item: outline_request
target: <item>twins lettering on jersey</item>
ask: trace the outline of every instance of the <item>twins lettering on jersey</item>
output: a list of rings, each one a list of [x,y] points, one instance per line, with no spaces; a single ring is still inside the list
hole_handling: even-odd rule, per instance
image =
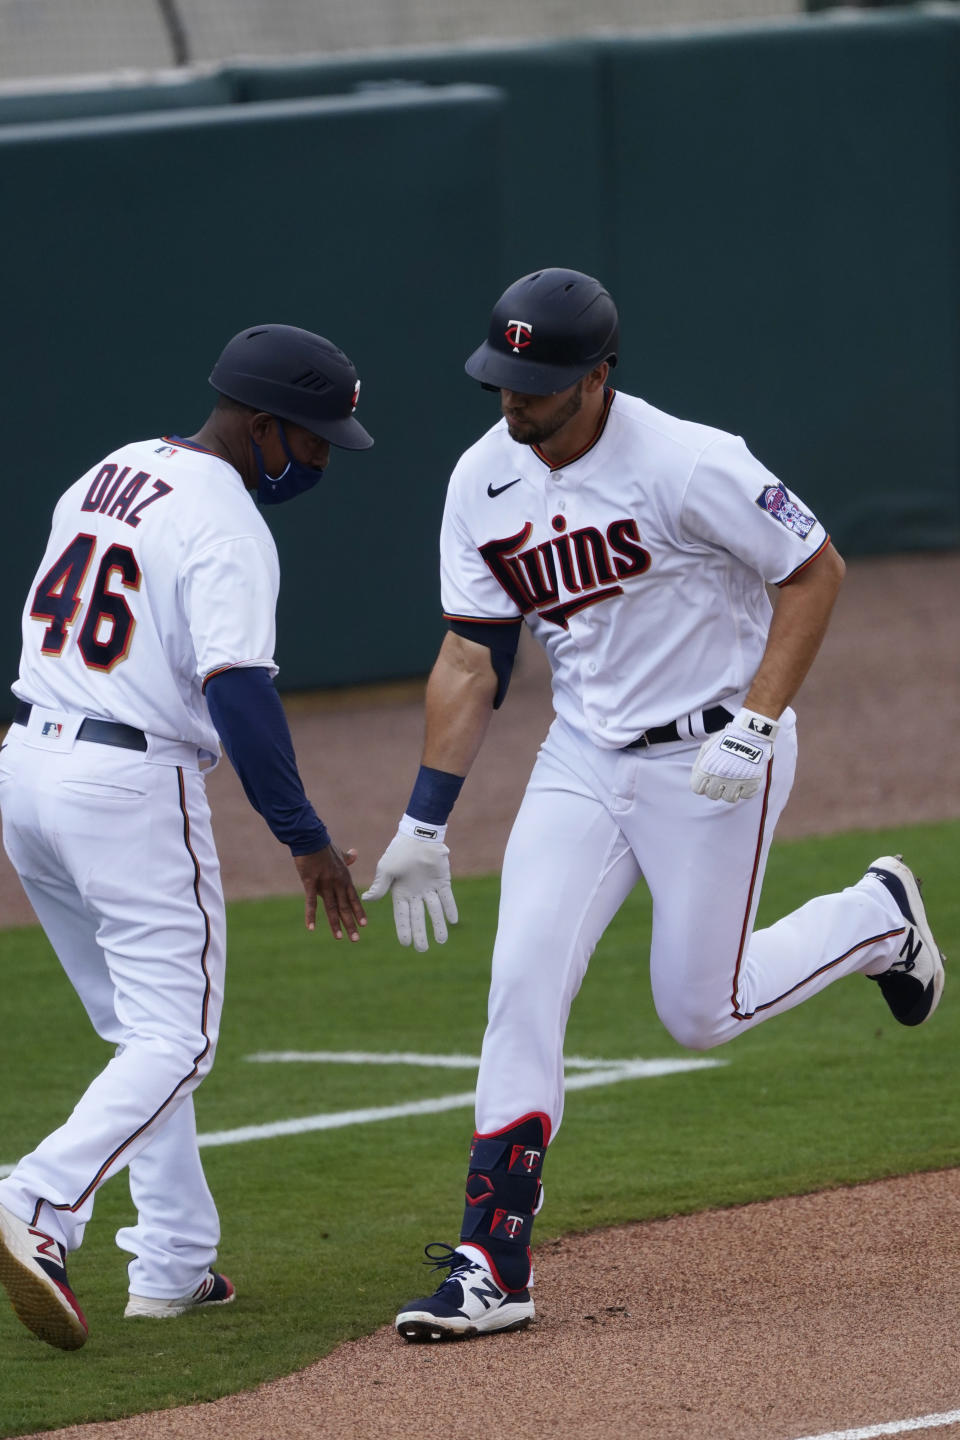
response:
[[[480,545],[478,550],[494,577],[524,616],[535,610],[541,618],[566,630],[570,617],[583,609],[624,593],[620,581],[644,574],[651,564],[650,554],[641,544],[636,521],[630,518],[615,519],[603,531],[591,525],[566,533],[566,518],[556,514],[550,523],[558,534],[546,541],[528,546],[534,525],[527,521],[518,533]],[[561,585],[563,593],[571,598],[561,599]]]

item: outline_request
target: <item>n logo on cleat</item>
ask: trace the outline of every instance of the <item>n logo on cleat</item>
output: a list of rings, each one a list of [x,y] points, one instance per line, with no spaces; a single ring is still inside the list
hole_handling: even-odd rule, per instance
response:
[[[57,1243],[53,1238],[38,1230],[30,1229],[29,1233],[43,1243],[37,1243],[35,1247],[37,1255],[45,1255],[59,1263],[62,1261]]]
[[[469,1286],[470,1293],[483,1303],[485,1309],[490,1309],[490,1302],[499,1302],[502,1298],[502,1293],[491,1277],[487,1277],[481,1285],[473,1285]]]
[[[903,967],[905,973],[913,970],[922,947],[922,941],[911,926],[907,933],[904,942],[899,952],[900,959],[904,962]]]

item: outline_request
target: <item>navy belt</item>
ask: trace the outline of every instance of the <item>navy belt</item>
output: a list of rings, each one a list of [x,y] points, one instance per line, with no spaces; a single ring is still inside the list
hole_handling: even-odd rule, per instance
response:
[[[143,752],[147,751],[147,742],[145,734],[136,728],[122,723],[90,718],[85,718],[77,731],[77,739],[90,742]],[[33,707],[30,703],[18,701],[13,717],[14,723],[24,725],[28,723]]]
[[[646,748],[651,745],[678,741],[689,737],[681,734],[676,721],[650,729],[623,748],[628,750],[635,748]],[[722,706],[713,706],[702,711],[703,725],[706,734],[713,734],[725,728],[734,719],[733,715]]]

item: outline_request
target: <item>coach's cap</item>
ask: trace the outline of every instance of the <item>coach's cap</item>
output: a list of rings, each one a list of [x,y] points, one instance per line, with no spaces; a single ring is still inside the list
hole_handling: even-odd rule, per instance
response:
[[[268,324],[250,327],[233,337],[224,348],[209,377],[210,384],[222,395],[298,425],[335,445],[352,451],[372,447],[374,440],[354,416],[360,386],[355,367],[343,351],[326,338],[303,329],[281,324]]]
[[[618,314],[613,299],[599,281],[584,273],[562,268],[547,268],[522,277],[507,288],[492,311],[487,340],[472,353],[465,364],[466,373],[489,389],[508,389],[522,394],[549,395],[570,387],[603,361],[615,366],[619,344]]]

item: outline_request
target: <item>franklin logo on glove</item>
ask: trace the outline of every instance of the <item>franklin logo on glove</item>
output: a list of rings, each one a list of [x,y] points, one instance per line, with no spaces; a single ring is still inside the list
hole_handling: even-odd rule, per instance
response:
[[[722,740],[719,747],[722,751],[738,756],[754,764],[758,764],[764,757],[764,751],[760,747],[752,746],[727,735]]]
[[[725,729],[708,738],[701,747],[691,775],[691,787],[694,793],[706,795],[711,800],[724,800],[732,803],[755,795],[763,782],[773,750],[773,743],[779,728],[779,722],[743,708]]]

